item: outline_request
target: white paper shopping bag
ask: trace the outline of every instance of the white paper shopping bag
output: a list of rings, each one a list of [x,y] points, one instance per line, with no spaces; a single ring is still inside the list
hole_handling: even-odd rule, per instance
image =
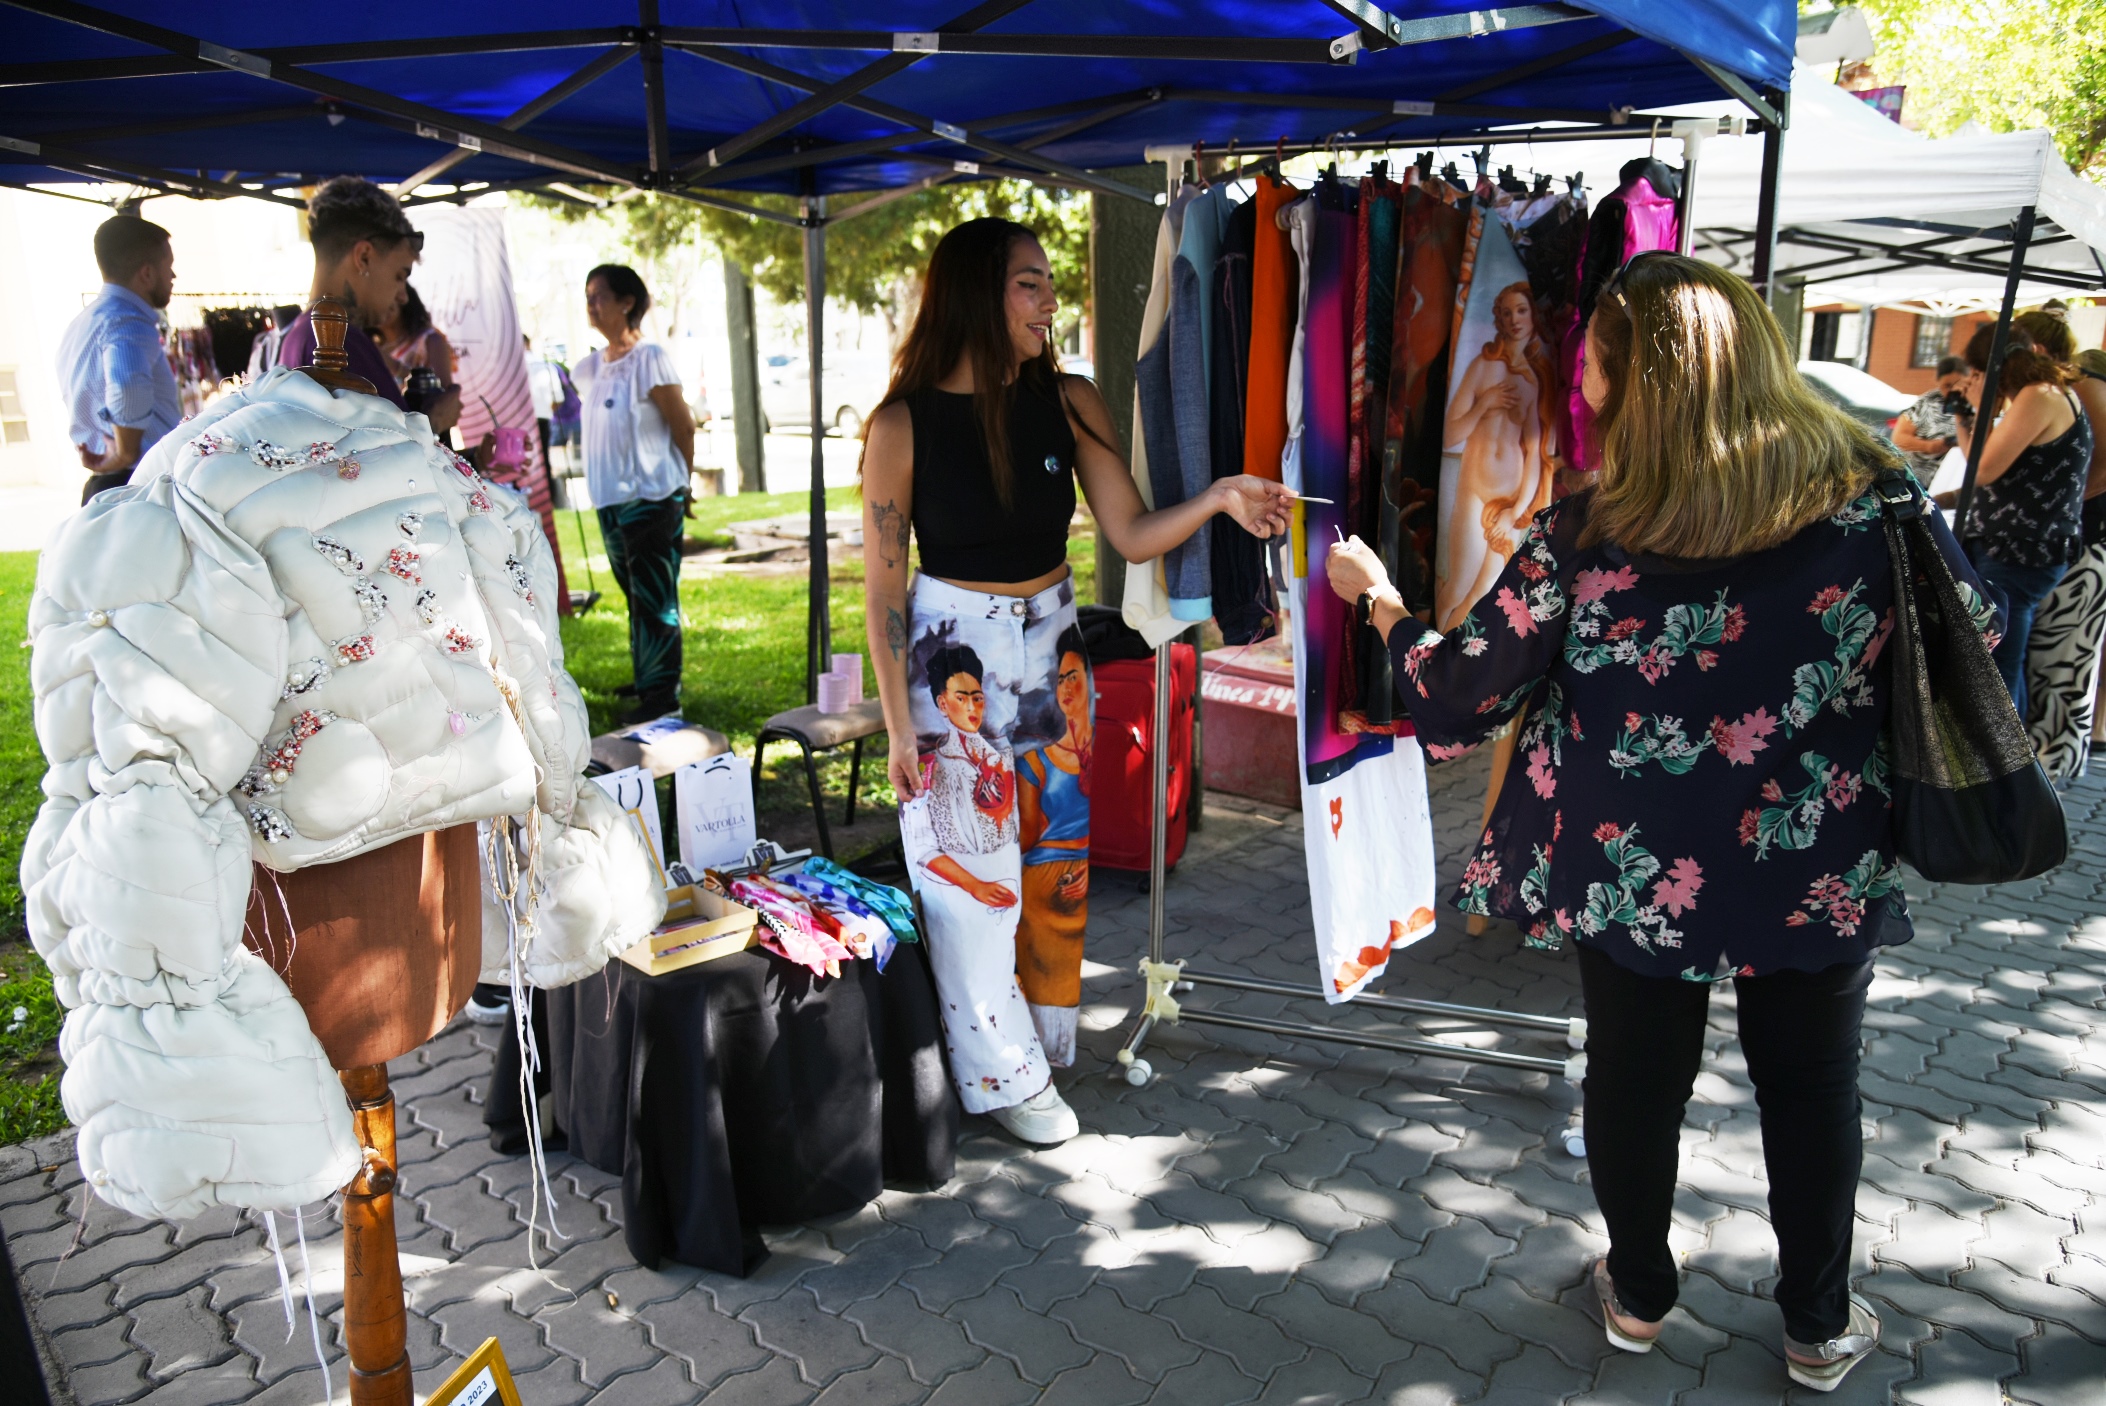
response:
[[[734,754],[723,754],[683,766],[674,771],[676,828],[681,862],[698,875],[704,868],[740,863],[757,838],[750,763]]]
[[[653,778],[648,769],[638,766],[611,772],[590,778],[626,812],[636,815],[642,824],[656,858],[659,872],[664,873],[666,862],[662,823]]]

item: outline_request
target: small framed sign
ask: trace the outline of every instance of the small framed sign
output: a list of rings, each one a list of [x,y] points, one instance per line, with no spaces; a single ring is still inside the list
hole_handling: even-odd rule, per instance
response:
[[[497,1337],[490,1337],[456,1369],[440,1387],[426,1398],[423,1406],[523,1406]]]

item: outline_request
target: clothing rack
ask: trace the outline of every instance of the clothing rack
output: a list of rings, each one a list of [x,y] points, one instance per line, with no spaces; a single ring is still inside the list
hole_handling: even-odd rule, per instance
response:
[[[1147,986],[1142,1010],[1116,1057],[1128,1085],[1149,1084],[1155,1073],[1141,1052],[1160,1023],[1213,1025],[1299,1040],[1445,1058],[1556,1075],[1577,1086],[1586,1074],[1586,1018],[1562,1017],[1410,998],[1358,995],[1352,1004],[1397,1015],[1496,1025],[1564,1039],[1572,1054],[1564,1058],[1476,1048],[1419,1036],[1347,1029],[1191,1007],[1177,999],[1201,986],[1311,1000],[1324,999],[1321,987],[1190,968],[1185,961],[1166,961],[1168,785],[1171,670],[1171,644],[1156,647],[1149,888],[1149,949],[1138,969]],[[1246,170],[1277,160],[1280,155],[1348,149],[1369,152],[1461,146],[1478,147],[1528,140],[1594,140],[1606,137],[1658,139],[1662,131],[1656,125],[1582,129],[1542,129],[1532,133],[1488,133],[1453,140],[1385,142],[1378,146],[1347,146],[1343,143],[1277,143]],[[1685,169],[1681,227],[1685,253],[1691,213],[1687,204],[1703,139],[1750,129],[1744,118],[1676,119],[1666,134],[1684,140]],[[1186,160],[1197,160],[1205,145],[1148,147],[1144,159],[1166,163],[1172,199]],[[1571,1156],[1585,1155],[1576,1115],[1561,1139]]]

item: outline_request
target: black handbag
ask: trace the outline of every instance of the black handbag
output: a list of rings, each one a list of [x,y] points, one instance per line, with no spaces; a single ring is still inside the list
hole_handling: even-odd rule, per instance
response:
[[[1896,620],[1891,643],[1892,695],[1889,730],[1894,838],[1897,854],[1932,881],[1985,884],[2030,878],[2059,866],[2068,855],[2068,831],[2061,802],[2036,757],[2032,742],[1930,529],[1928,501],[1912,476],[1890,469],[1875,480],[1893,572]]]

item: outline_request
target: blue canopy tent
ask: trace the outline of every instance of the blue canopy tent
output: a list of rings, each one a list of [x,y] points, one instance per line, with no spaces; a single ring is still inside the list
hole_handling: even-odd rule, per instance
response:
[[[1774,243],[1775,173],[1786,117],[1796,9],[1788,0],[1607,0],[1476,9],[1436,0],[1381,6],[1358,0],[989,0],[960,12],[961,0],[515,0],[393,10],[381,26],[322,7],[241,0],[196,0],[178,10],[145,0],[94,7],[65,0],[0,0],[7,54],[0,66],[0,183],[18,186],[91,181],[214,198],[244,196],[297,204],[299,186],[351,172],[397,188],[406,202],[589,183],[639,188],[804,227],[813,424],[823,424],[821,336],[825,226],[942,180],[1016,178],[1147,201],[1161,197],[1100,174],[1166,142],[1306,150],[1350,136],[1353,146],[1421,144],[1523,126],[1537,139],[1639,134],[1655,127],[1649,108],[1727,95],[1744,102],[1766,139],[1764,218],[1753,255],[1754,281],[1766,286]],[[824,671],[830,650],[820,439],[813,436],[810,677]],[[757,208],[740,191],[802,195],[799,215]]]

